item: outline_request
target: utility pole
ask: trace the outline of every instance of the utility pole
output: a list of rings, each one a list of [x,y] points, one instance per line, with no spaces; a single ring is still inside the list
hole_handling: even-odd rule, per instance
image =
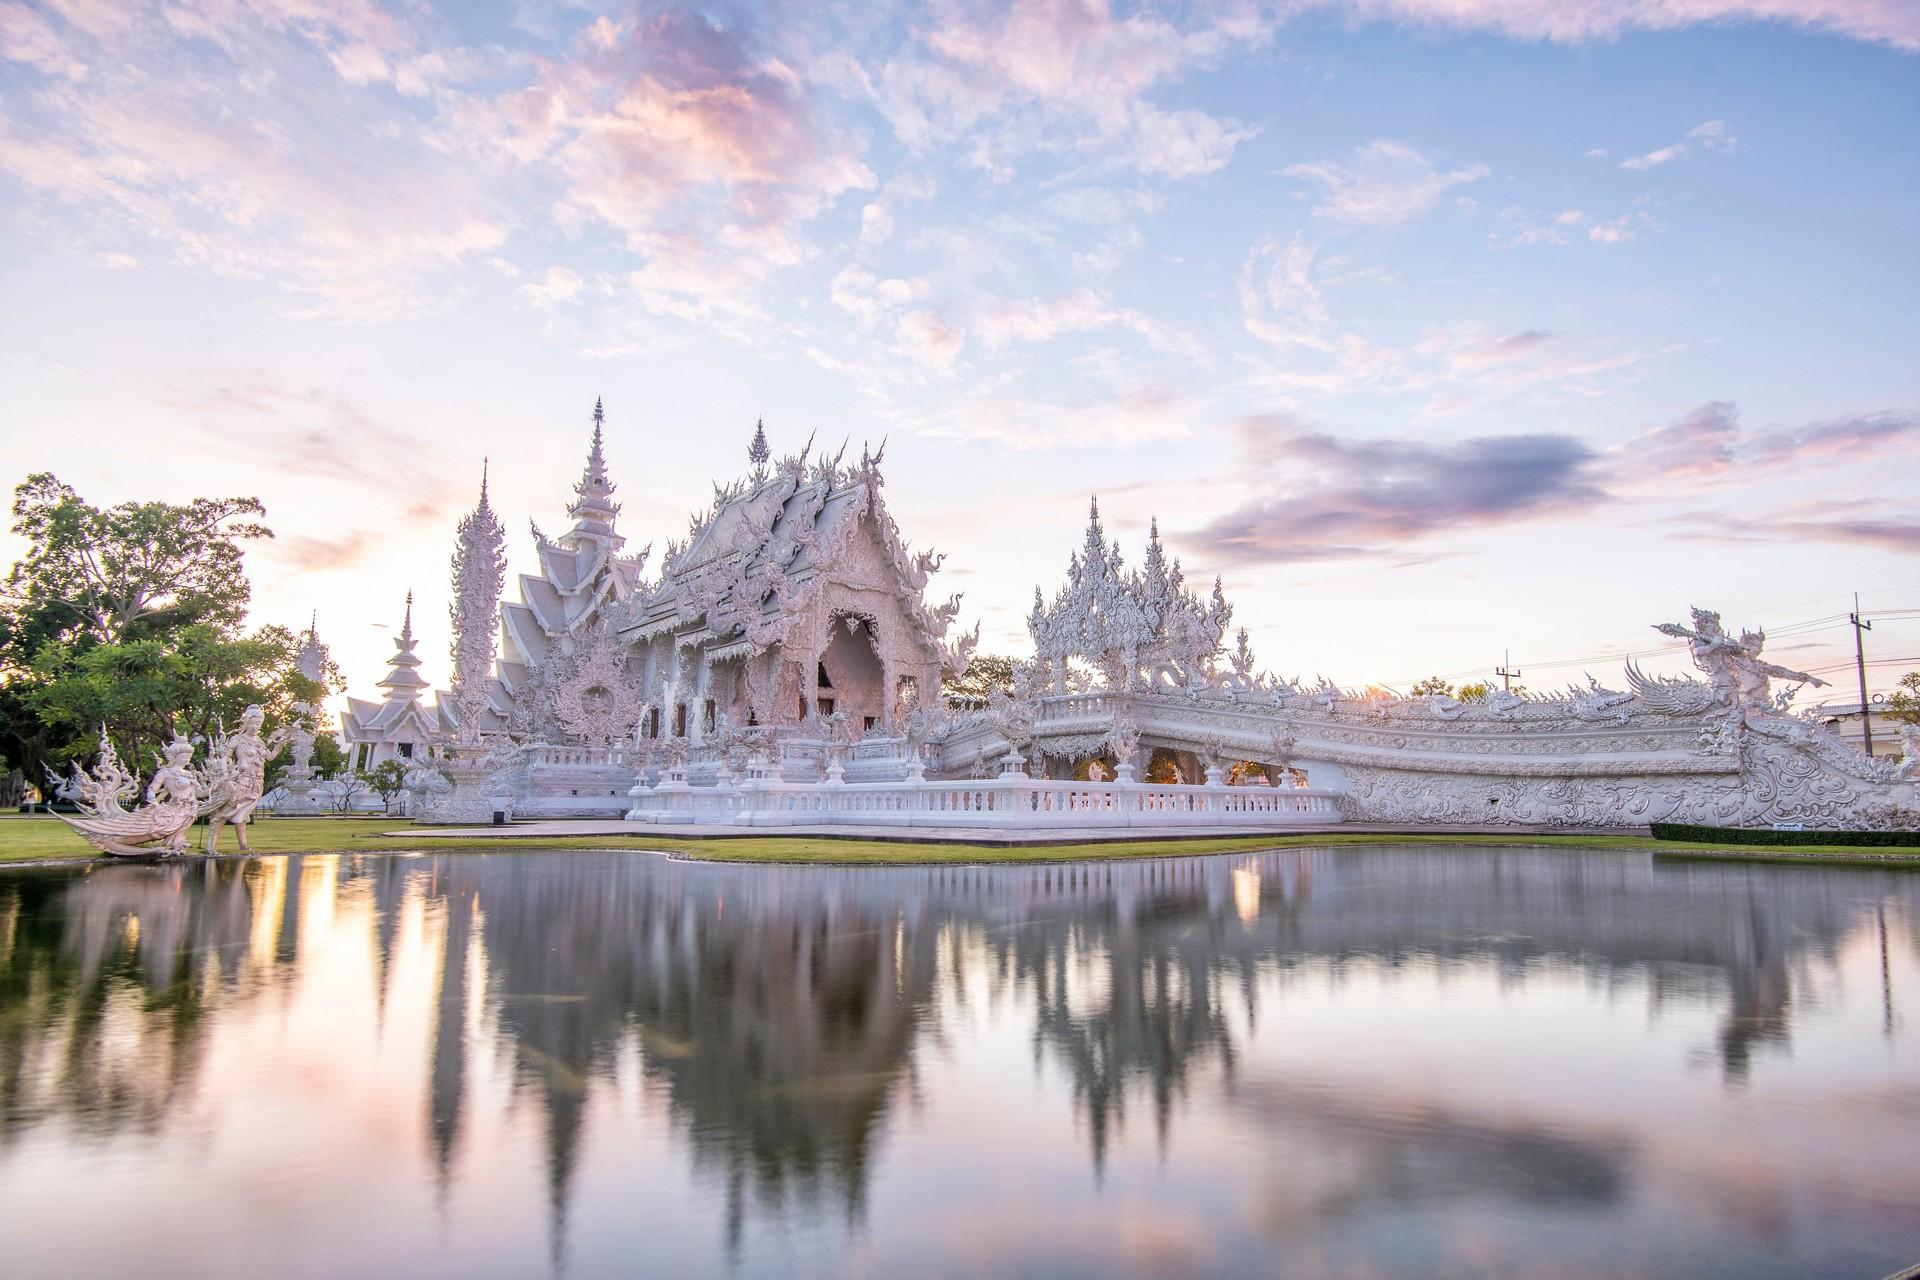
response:
[[[1503,664],[1496,668],[1495,674],[1501,677],[1503,681],[1503,691],[1511,692],[1511,679],[1523,675],[1522,671],[1511,669],[1510,650],[1504,650],[1503,655]]]
[[[1849,621],[1856,633],[1856,660],[1863,732],[1864,752],[1871,758],[1872,752],[1871,708],[1869,702],[1864,660],[1863,632],[1871,629],[1871,623],[1862,619],[1859,608],[1859,599],[1855,593],[1855,610],[1849,616]]]

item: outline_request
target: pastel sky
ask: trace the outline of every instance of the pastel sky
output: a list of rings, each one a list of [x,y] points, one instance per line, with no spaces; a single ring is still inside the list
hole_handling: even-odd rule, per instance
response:
[[[962,591],[990,650],[1020,649],[1034,585],[1058,583],[1093,494],[1132,558],[1153,515],[1194,578],[1222,573],[1264,666],[1353,683],[1488,672],[1507,649],[1536,689],[1592,672],[1618,685],[1618,655],[1665,645],[1648,627],[1700,604],[1773,631],[1776,660],[1825,670],[1851,657],[1850,592],[1882,617],[1869,640],[1880,686],[1920,663],[1920,5],[1908,0],[1342,0],[1168,6],[1053,0],[1000,4],[593,5],[351,0],[0,0],[0,431],[8,482],[50,468],[93,500],[257,494],[279,536],[251,556],[258,620],[302,624],[312,609],[359,693],[377,679],[410,587],[428,675],[446,678],[446,559],[487,457],[515,571],[531,568],[527,520],[558,530],[601,395],[628,538],[661,547],[744,461],[756,417],[780,450],[887,439],[888,502],[909,540],[950,554],[937,586]]]

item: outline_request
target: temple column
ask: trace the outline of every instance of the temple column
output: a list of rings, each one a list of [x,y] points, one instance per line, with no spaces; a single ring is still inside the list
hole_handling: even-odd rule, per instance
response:
[[[817,720],[818,676],[820,670],[822,651],[809,648],[802,662],[803,723],[810,724]]]
[[[706,728],[705,703],[710,687],[711,666],[702,655],[695,654],[693,659],[695,663],[693,679],[690,686],[688,716],[688,735],[690,742],[697,744],[704,743]]]

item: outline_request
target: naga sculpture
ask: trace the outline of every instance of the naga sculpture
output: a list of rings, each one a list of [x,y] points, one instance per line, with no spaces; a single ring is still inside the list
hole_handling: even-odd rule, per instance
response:
[[[161,762],[146,790],[144,804],[130,811],[120,807],[127,777],[109,748],[103,750],[101,762],[89,776],[75,767],[75,780],[85,776],[86,786],[76,786],[71,782],[60,792],[81,807],[81,817],[58,816],[103,854],[131,857],[178,856],[186,851],[187,832],[199,813],[200,790],[191,767],[192,743],[177,736],[166,746]]]
[[[121,764],[103,723],[100,730],[100,758],[91,772],[83,770],[77,761],[72,763],[70,777],[63,779],[48,769],[48,779],[54,794],[79,805],[85,813],[101,815],[124,813],[140,792],[138,773],[130,773]]]

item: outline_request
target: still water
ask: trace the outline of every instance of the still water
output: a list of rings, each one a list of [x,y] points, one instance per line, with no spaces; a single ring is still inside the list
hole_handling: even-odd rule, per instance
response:
[[[1920,876],[1861,870],[1666,863],[1627,853],[1464,848],[1322,851],[1080,866],[864,869],[721,867],[620,852],[293,857],[0,874],[0,1273],[39,1276],[1056,1275],[1880,1277],[1920,1259]]]

